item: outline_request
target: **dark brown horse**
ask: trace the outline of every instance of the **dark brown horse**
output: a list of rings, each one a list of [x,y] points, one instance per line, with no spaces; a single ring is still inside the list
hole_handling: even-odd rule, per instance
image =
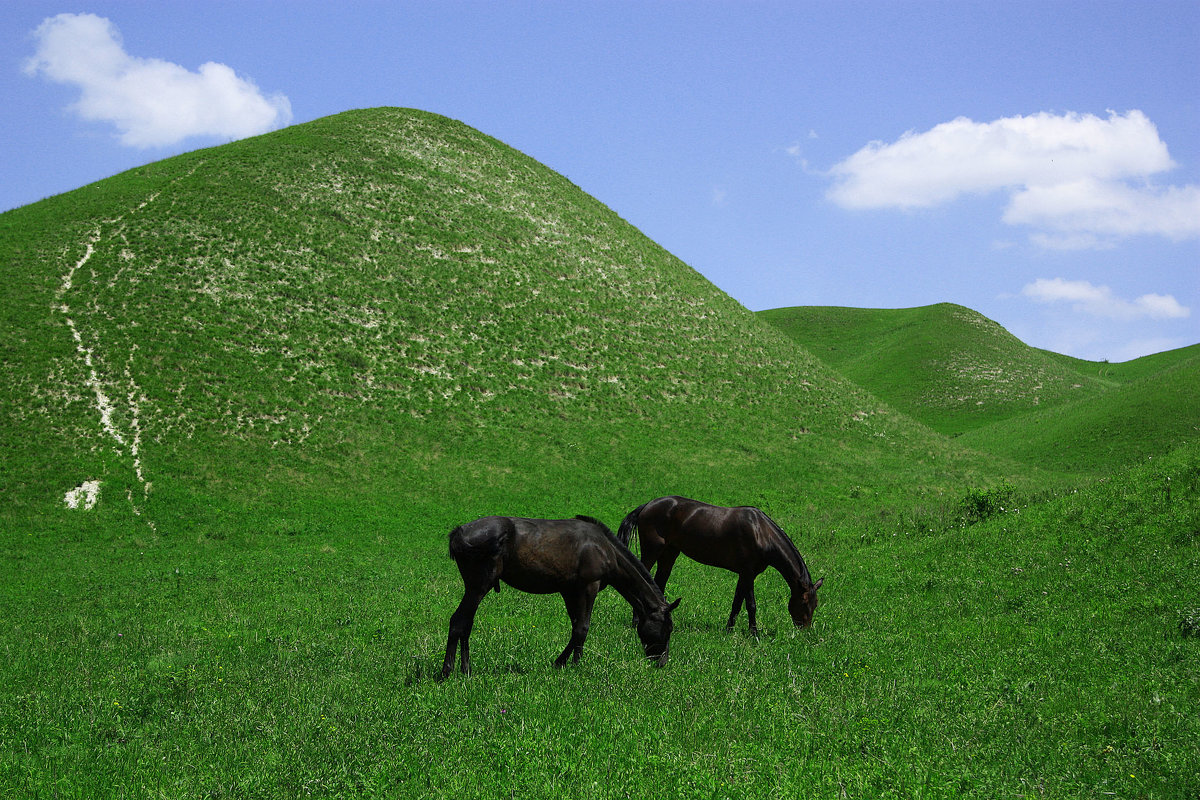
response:
[[[465,585],[465,595],[451,618],[442,679],[453,671],[457,647],[461,646],[461,672],[470,674],[469,639],[477,608],[490,589],[500,590],[500,580],[522,591],[541,594],[561,593],[573,626],[569,643],[553,663],[561,668],[571,656],[578,663],[588,631],[595,598],[602,588],[611,584],[631,605],[639,621],[637,628],[647,658],[660,665],[665,662],[673,626],[671,613],[680,601],[668,605],[661,590],[654,583],[648,570],[597,520],[582,516],[567,520],[549,520],[502,517],[484,517],[455,528],[449,536],[450,555],[455,559]]]
[[[810,626],[818,602],[817,591],[823,583],[823,578],[814,584],[803,558],[786,534],[762,511],[753,507],[720,507],[677,496],[654,499],[636,509],[621,522],[617,538],[628,547],[633,532],[638,532],[641,543],[641,561],[649,568],[658,563],[655,580],[660,590],[665,587],[677,557],[682,553],[696,561],[738,573],[738,580],[727,628],[732,629],[744,601],[748,614],[750,632],[757,635],[754,581],[767,567],[774,567],[784,577],[792,592],[788,608],[796,627]]]

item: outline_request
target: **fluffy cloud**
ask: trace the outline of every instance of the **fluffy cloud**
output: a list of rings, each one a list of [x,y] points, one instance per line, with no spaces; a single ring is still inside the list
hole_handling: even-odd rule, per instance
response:
[[[1200,186],[1156,188],[1145,185],[1145,178],[1175,167],[1153,123],[1139,110],[1122,114],[1110,112],[1107,119],[1081,114],[1015,116],[981,124],[961,117],[922,133],[908,132],[894,143],[872,142],[829,170],[834,182],[827,196],[840,206],[853,209],[884,208],[916,209],[947,203],[963,195],[1005,191],[1010,197],[1003,221],[1038,229],[1034,240],[1051,247],[1103,246],[1116,237],[1145,234],[1181,239],[1200,236]]]
[[[1108,286],[1096,286],[1086,281],[1068,281],[1060,278],[1050,279],[1039,279],[1023,287],[1022,295],[1040,303],[1068,302],[1076,311],[1108,319],[1128,321],[1142,318],[1157,319],[1184,318],[1190,316],[1190,309],[1182,305],[1171,295],[1145,294],[1131,301],[1118,297]]]
[[[258,134],[289,123],[292,117],[289,99],[280,93],[265,97],[255,84],[223,64],[208,62],[194,72],[164,60],[135,57],[125,52],[118,30],[109,20],[90,14],[62,14],[45,20],[35,31],[36,53],[23,65],[26,74],[77,87],[81,95],[71,108],[85,120],[111,123],[118,129],[121,143],[136,147],[169,146],[194,135],[239,138]]]
[[[1014,193],[1003,217],[1007,223],[1027,225],[1051,232],[1038,238],[1048,245],[1062,244],[1069,247],[1072,240],[1103,242],[1105,236],[1159,235],[1178,240],[1200,235],[1200,186],[1155,188],[1130,186],[1120,182],[1085,178],[1053,185],[1029,187]]]

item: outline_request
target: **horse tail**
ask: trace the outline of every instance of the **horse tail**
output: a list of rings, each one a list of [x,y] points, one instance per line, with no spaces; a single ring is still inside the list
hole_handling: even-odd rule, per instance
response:
[[[617,537],[618,541],[628,549],[630,546],[633,534],[637,531],[639,516],[648,503],[644,503],[628,514],[621,523],[618,530]]]
[[[479,565],[492,562],[494,570],[494,581],[490,587],[499,592],[499,578],[502,567],[504,551],[509,541],[515,534],[515,526],[512,520],[507,518],[483,518],[474,522],[458,526],[449,535],[449,556],[458,563],[461,571],[466,563],[472,569]]]
[[[448,554],[450,558],[457,560],[465,551],[464,543],[462,539],[462,526],[458,526],[449,533]]]
[[[516,532],[513,520],[507,517],[481,518],[481,519],[461,525],[452,530],[449,535],[449,552],[451,557],[457,559],[464,556],[476,558],[485,558],[499,555]]]

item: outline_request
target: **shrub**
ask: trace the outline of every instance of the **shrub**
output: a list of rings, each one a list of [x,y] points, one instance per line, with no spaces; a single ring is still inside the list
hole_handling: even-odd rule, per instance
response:
[[[964,525],[971,525],[985,520],[998,513],[1004,512],[1007,507],[1011,509],[1016,489],[1012,484],[1006,482],[989,489],[971,488],[959,503],[959,516]]]
[[[1178,627],[1182,636],[1186,638],[1200,636],[1200,607],[1187,610],[1181,612]]]

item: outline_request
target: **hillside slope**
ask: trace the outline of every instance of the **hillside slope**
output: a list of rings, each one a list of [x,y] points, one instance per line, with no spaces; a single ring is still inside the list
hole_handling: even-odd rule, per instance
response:
[[[1099,378],[1090,378],[1047,353],[1029,347],[994,322],[968,308],[946,303],[909,309],[863,309],[832,307],[783,308],[760,312],[760,316],[783,331],[851,379],[897,408],[943,433],[956,434],[1023,413],[1096,395],[1105,389]]]
[[[901,411],[945,434],[963,436],[961,442],[982,451],[1057,472],[1099,475],[1195,439],[1200,412],[1199,345],[1116,364],[1089,362],[1029,347],[994,322],[973,311],[949,303],[910,309],[862,309],[823,307],[798,307],[759,312],[761,316],[851,379]]]
[[[1184,444],[1200,441],[1200,348],[1189,348],[1172,354],[1185,353],[1184,359],[1169,358],[1166,366],[1114,387],[1101,395],[1000,422],[966,433],[960,441],[983,451],[1012,458],[1047,470],[1079,472],[1100,476],[1127,465],[1165,454]],[[1138,375],[1137,365],[1125,367],[1129,374]]]
[[[620,509],[667,490],[702,494],[717,502],[745,501],[746,488],[807,503],[855,484],[907,496],[997,474],[997,466],[981,462],[883,406],[756,317],[561,176],[501,143],[454,121],[414,110],[380,109],[350,112],[140,168],[0,216],[0,266],[4,281],[0,421],[8,432],[1,487],[13,503],[43,522],[74,487],[99,486],[99,512],[134,514],[153,530],[238,531],[249,523],[287,529],[295,518],[412,515],[453,505],[459,517],[509,508],[524,513],[573,513],[606,504]]]

